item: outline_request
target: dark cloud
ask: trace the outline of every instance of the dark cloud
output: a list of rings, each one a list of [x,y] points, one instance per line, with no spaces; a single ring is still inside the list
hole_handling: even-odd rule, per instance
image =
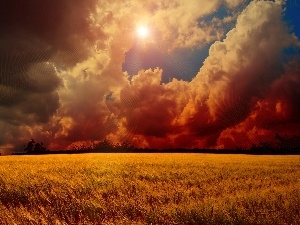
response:
[[[10,128],[8,131],[14,133],[21,129],[19,126],[30,126],[34,127],[34,125],[48,122],[53,116],[59,107],[59,96],[57,90],[62,84],[57,71],[57,65],[64,66],[69,65],[73,65],[87,56],[86,50],[83,46],[89,39],[89,25],[88,21],[89,15],[95,7],[96,1],[37,1],[33,0],[23,1],[14,0],[0,2],[0,102],[0,120],[7,124]],[[7,139],[7,142],[12,142],[12,140]],[[59,62],[54,65],[54,61]]]
[[[176,115],[176,103],[174,100],[175,91],[166,89],[163,85],[160,84],[162,74],[162,70],[157,69],[152,71],[153,70],[142,71],[137,75],[132,78],[131,85],[124,88],[121,92],[121,106],[124,110],[122,113],[126,119],[126,125],[132,134],[159,137],[164,137],[175,128],[170,124]],[[127,104],[127,99],[132,99],[132,104]]]
[[[221,19],[215,19],[211,24],[203,19],[212,14],[223,5],[218,1],[207,1],[207,8],[197,1],[183,1],[179,0],[168,2],[158,1],[154,4],[151,0],[140,3],[133,1],[64,0],[40,1],[35,0],[21,1],[0,1],[0,129],[1,134],[0,145],[10,144],[16,146],[32,137],[45,141],[52,149],[67,148],[77,143],[107,138],[111,141],[118,142],[128,139],[139,147],[225,147],[248,146],[261,140],[272,140],[274,132],[285,133],[292,135],[300,132],[298,128],[299,122],[299,57],[295,57],[299,48],[299,41],[290,31],[282,18],[283,8],[283,1],[253,1],[238,15]],[[161,82],[163,70],[157,69],[142,70],[130,77],[122,68],[126,54],[132,47],[142,49],[131,56],[136,60],[130,65],[133,69],[140,68],[141,61],[145,60],[152,67],[153,57],[175,65],[172,71],[178,73],[191,63],[180,60],[175,53],[203,47],[212,41],[208,56],[196,76],[189,83],[175,79]],[[142,22],[151,24],[156,31],[151,38],[140,46],[135,46],[134,26]],[[245,0],[226,1],[227,8],[244,8]],[[236,25],[223,37],[222,25],[236,20]],[[148,56],[142,52],[154,45],[156,39],[159,49],[148,51]],[[295,48],[294,54],[287,57],[283,56],[288,48]],[[166,50],[166,54],[154,55],[157,50]]]
[[[265,93],[265,95],[255,101],[251,108],[251,111],[247,117],[241,122],[235,126],[230,127],[224,130],[218,139],[218,144],[223,147],[230,148],[234,148],[239,146],[244,147],[250,147],[253,143],[258,145],[263,142],[274,144],[275,134],[277,133],[283,136],[287,136],[291,137],[299,135],[300,131],[299,127],[300,123],[299,115],[300,111],[300,94],[299,90],[300,84],[299,68],[300,62],[298,57],[297,59],[286,65],[285,72],[277,79],[269,85],[268,89]]]
[[[82,32],[87,32],[89,28],[88,18],[90,13],[95,9],[95,5],[97,1],[93,0],[82,1],[78,0],[65,0],[61,1],[57,0],[47,0],[43,1],[31,0],[24,1],[18,0],[14,0],[10,1],[2,1],[0,4],[0,8],[1,30],[8,33],[19,31],[25,31],[51,43],[55,43],[55,42],[68,39],[71,34],[79,34]]]

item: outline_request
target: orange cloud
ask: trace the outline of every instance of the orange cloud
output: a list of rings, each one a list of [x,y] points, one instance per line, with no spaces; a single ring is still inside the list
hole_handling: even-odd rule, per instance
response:
[[[286,80],[285,85],[290,84],[287,73],[282,75],[286,69],[280,62],[282,49],[292,45],[297,45],[298,41],[287,29],[281,18],[282,6],[280,2],[251,2],[237,19],[236,27],[229,32],[224,40],[215,42],[210,48],[209,55],[196,77],[190,83],[181,81],[175,79],[165,85],[161,83],[162,69],[141,70],[138,74],[127,80],[127,74],[121,72],[121,66],[124,61],[124,53],[132,43],[132,38],[130,34],[126,34],[126,23],[118,30],[124,12],[115,15],[113,9],[111,15],[113,19],[107,21],[111,25],[104,30],[114,38],[104,44],[106,51],[98,53],[98,57],[92,56],[72,69],[61,73],[64,78],[66,88],[60,91],[61,100],[60,117],[72,116],[74,123],[67,136],[62,138],[71,141],[106,137],[115,142],[121,142],[127,138],[138,147],[155,147],[159,148],[176,147],[247,147],[262,140],[270,141],[274,136],[274,131],[281,132],[280,126],[287,118],[291,118],[296,109],[287,101],[292,101],[292,95],[278,98],[274,98],[265,94],[267,89],[271,93],[282,92],[276,87],[280,79]],[[161,5],[156,9],[171,13],[173,8],[177,13],[183,10],[179,3],[174,5]],[[269,129],[270,124],[277,124]],[[291,85],[286,90],[293,89]],[[139,4],[132,7],[141,7]]]
[[[55,149],[65,148],[73,143],[85,142],[107,138],[115,142],[121,142],[127,138],[139,147],[155,147],[159,148],[178,147],[222,147],[249,146],[262,140],[271,141],[275,132],[293,135],[299,133],[299,58],[295,57],[291,62],[282,61],[283,50],[290,47],[299,48],[299,41],[290,31],[282,18],[284,1],[253,1],[246,7],[241,0],[220,2],[216,0],[203,2],[178,0],[170,1],[115,1],[111,2],[91,0],[82,2],[65,0],[64,3],[46,1],[33,8],[33,1],[28,1],[22,6],[6,2],[9,13],[0,14],[0,18],[8,17],[11,24],[0,24],[5,33],[0,35],[1,44],[0,53],[7,56],[0,63],[6,62],[0,77],[0,118],[1,129],[0,146],[15,142],[17,146],[25,141],[25,136],[42,140]],[[130,78],[127,73],[122,71],[125,55],[134,44],[135,27],[140,21],[147,22],[153,31],[153,39],[148,47],[154,46],[152,41],[172,53],[175,48],[200,48],[212,42],[208,56],[199,72],[191,82],[187,82],[174,79],[166,84],[161,83],[162,69],[145,69]],[[226,18],[206,21],[205,17],[214,13],[220,8],[223,3],[230,9],[245,8],[238,16],[234,14]],[[222,24],[236,21],[236,26],[225,35]],[[23,20],[24,15],[34,15]]]
[[[300,80],[299,73],[300,65],[294,61],[286,67],[286,71],[285,74],[276,80],[270,85],[268,93],[261,99],[256,101],[256,103],[252,106],[250,115],[245,120],[238,124],[223,131],[218,139],[218,146],[229,148],[238,147],[251,147],[252,143],[257,145],[263,142],[267,142],[274,144],[275,133],[277,133],[283,136],[290,136],[299,135],[300,131],[300,121],[299,116],[300,110],[299,106],[300,100]]]

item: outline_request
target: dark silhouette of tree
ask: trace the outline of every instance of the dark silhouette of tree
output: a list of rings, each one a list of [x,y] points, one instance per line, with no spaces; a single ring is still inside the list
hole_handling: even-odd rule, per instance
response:
[[[297,153],[299,152],[300,144],[300,136],[295,136],[281,135],[277,133],[275,133],[274,138],[274,140],[269,142],[261,142],[257,145],[255,144],[254,143],[250,149],[251,152],[255,154],[261,154],[265,153],[270,154],[286,154]]]
[[[41,151],[41,147],[40,143],[35,143],[34,151],[37,152]]]
[[[39,143],[37,141],[37,143],[33,140],[35,139],[30,139],[32,140],[28,142],[27,146],[23,145],[23,150],[28,153],[41,152],[42,152],[46,151],[46,147],[44,147],[43,142]]]
[[[275,138],[277,142],[278,148],[283,149],[288,149],[300,147],[300,136],[294,135],[296,136],[286,136],[288,135],[283,136],[276,133],[275,136]]]
[[[41,152],[46,151],[46,148],[44,147],[42,142],[40,143],[36,143],[34,148],[34,152]]]
[[[288,137],[284,137],[280,135],[277,133],[275,133],[275,139],[277,142],[278,148],[285,149],[289,148],[289,145],[292,143],[289,143]]]
[[[126,140],[121,144],[120,148],[121,146],[121,148],[126,151],[130,151],[134,150],[135,147],[134,146],[130,141]]]
[[[31,141],[29,141],[27,145],[24,149],[25,151],[29,153],[32,152],[33,152],[35,143],[34,139],[31,139]]]
[[[94,146],[94,149],[99,150],[109,150],[107,151],[114,149],[113,143],[112,145],[105,137],[105,139],[101,141]]]

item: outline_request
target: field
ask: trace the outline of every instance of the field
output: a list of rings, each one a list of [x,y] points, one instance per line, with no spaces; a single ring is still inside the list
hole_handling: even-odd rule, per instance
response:
[[[0,224],[175,224],[299,224],[300,218],[300,156],[258,156],[236,155],[184,154],[113,154],[50,155],[36,156],[0,156]]]

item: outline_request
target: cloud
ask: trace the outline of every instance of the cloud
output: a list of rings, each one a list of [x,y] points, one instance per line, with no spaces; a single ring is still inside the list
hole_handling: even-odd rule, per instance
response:
[[[274,142],[275,134],[277,133],[283,136],[287,136],[292,137],[300,134],[300,121],[299,116],[300,110],[299,106],[300,100],[300,93],[299,89],[300,83],[300,67],[299,58],[297,58],[286,65],[284,74],[270,84],[265,95],[255,101],[248,116],[240,123],[235,126],[230,127],[224,130],[218,139],[218,145],[222,147],[231,148],[240,146],[243,147],[249,147],[253,144],[259,145],[263,142],[267,142],[271,144],[275,144]]]
[[[200,71],[192,83],[197,87],[202,85],[207,87],[207,91],[200,91],[201,96],[208,95],[206,102],[213,120],[222,120],[226,119],[228,123],[232,123],[237,122],[245,117],[249,110],[249,102],[253,96],[259,96],[262,91],[274,80],[278,77],[283,69],[280,57],[283,49],[297,42],[296,38],[288,33],[288,30],[281,19],[282,11],[282,5],[278,2],[251,2],[249,5],[238,18],[236,27],[229,32],[224,40],[215,42],[210,48],[209,55]],[[234,118],[229,117],[230,113]]]
[[[126,127],[127,132],[133,135],[141,135],[145,136],[165,138],[168,134],[173,132],[175,128],[172,124],[178,112],[177,111],[175,99],[177,95],[175,89],[169,88],[169,85],[163,85],[160,83],[162,74],[162,70],[157,68],[153,70],[140,71],[137,75],[133,77],[130,83],[121,90],[119,106],[120,109],[119,116],[123,118],[120,125]]]
[[[219,36],[218,32],[211,26],[204,22],[200,23],[198,21],[202,18],[213,13],[218,9],[220,5],[220,1],[207,1],[201,2],[192,0],[194,1],[175,1],[167,3],[157,2],[156,3],[152,2],[150,8],[154,9],[153,16],[151,21],[157,29],[156,36],[157,34],[157,39],[162,41],[164,45],[171,49],[174,48],[201,48],[206,44],[216,40]]]
[[[158,148],[177,147],[223,147],[248,146],[261,140],[271,140],[274,132],[291,134],[290,127],[296,134],[300,131],[294,128],[298,125],[299,103],[299,58],[292,56],[287,59],[283,57],[285,50],[291,48],[299,49],[299,40],[290,31],[282,18],[283,8],[283,1],[251,1],[247,7],[245,1],[168,1],[98,1],[94,0],[80,1],[21,1],[0,2],[0,64],[1,68],[0,81],[0,113],[1,133],[0,146],[12,143],[17,147],[28,138],[41,139],[54,149],[69,148],[73,143],[86,142],[107,138],[115,142],[121,142],[128,139],[139,147],[154,147]],[[145,45],[145,51],[155,44],[169,53],[164,56],[170,56],[175,48],[190,49],[200,48],[213,42],[209,51],[209,55],[195,78],[190,82],[174,79],[167,83],[161,83],[163,70],[159,68],[145,68],[132,77],[122,71],[125,55],[136,43],[134,27],[139,23],[147,23],[151,31],[151,37]],[[213,17],[223,3],[229,9],[246,8],[239,14],[207,21],[208,16]],[[225,25],[236,21],[236,25],[224,36]]]
[[[74,67],[62,70],[58,75],[63,78],[64,87],[58,90],[60,98],[61,107],[58,110],[57,116],[59,127],[56,137],[57,141],[62,143],[80,141],[85,141],[93,139],[101,139],[110,135],[112,139],[118,134],[124,137],[124,134],[139,135],[143,137],[164,137],[173,130],[173,119],[168,117],[175,117],[175,110],[177,115],[180,108],[174,100],[176,91],[166,87],[160,86],[161,72],[155,70],[148,80],[146,75],[138,75],[132,78],[132,81],[129,83],[125,74],[121,70],[125,55],[124,53],[130,49],[133,43],[133,27],[141,11],[148,12],[143,4],[117,3],[108,4],[100,2],[98,5],[95,13],[91,15],[91,27],[96,30],[100,25],[106,38],[97,40],[94,48],[90,48],[89,52],[90,56],[84,61],[80,62]],[[137,102],[133,109],[128,108],[128,102],[133,102]],[[161,110],[169,104],[168,109],[161,112],[152,111],[156,108]],[[170,11],[171,5],[162,6],[164,11]],[[164,98],[158,97],[156,91],[167,96]],[[145,98],[151,96],[146,92],[153,93],[152,100]],[[123,140],[119,136],[116,140]],[[182,2],[180,7],[185,6]],[[132,10],[137,8],[141,10]],[[163,127],[157,128],[163,124]]]
[[[126,92],[126,96],[132,96],[136,103],[133,108],[128,114],[133,122],[127,122],[127,126],[134,127],[133,123],[139,124],[136,134],[148,137],[164,137],[169,146],[175,146],[175,142],[183,144],[187,147],[205,147],[214,146],[224,135],[225,131],[232,129],[233,142],[237,139],[242,140],[240,144],[244,143],[248,146],[254,138],[241,138],[240,134],[243,126],[239,125],[253,113],[253,108],[273,83],[283,75],[285,68],[282,59],[283,50],[291,46],[297,46],[298,42],[297,38],[289,33],[287,26],[282,20],[282,2],[266,2],[259,1],[250,3],[237,19],[236,27],[229,32],[224,40],[215,42],[211,47],[208,56],[198,74],[186,87],[184,102],[178,111],[174,110],[177,104],[176,97],[169,98],[170,102],[164,104],[164,86],[158,83],[158,77],[153,75],[147,76],[139,74],[136,79],[148,81],[147,85],[140,81],[138,86],[133,82],[132,86],[133,90]],[[252,130],[253,135],[258,128],[259,123],[267,122],[267,118],[261,118],[254,123],[248,124],[247,130]],[[270,135],[272,130],[260,129],[257,138]],[[143,142],[154,143],[163,141],[158,139],[151,140],[146,138]],[[282,103],[277,103],[277,110],[282,110]],[[281,102],[289,102],[291,95]],[[163,118],[161,124],[157,123],[157,118]],[[176,96],[180,98],[182,94],[177,91]],[[275,119],[272,123],[281,122]],[[169,112],[176,112],[176,118],[173,114]],[[168,84],[171,88],[172,81]],[[140,96],[140,91],[145,94]],[[160,107],[165,104],[165,109]],[[197,142],[197,138],[203,140]],[[149,87],[148,83],[154,85]]]
[[[3,143],[12,143],[17,145],[24,136],[30,137],[33,129],[43,124],[47,130],[46,124],[51,120],[60,106],[59,97],[57,90],[62,85],[62,79],[59,75],[58,70],[66,66],[71,66],[75,64],[86,57],[86,48],[84,48],[85,43],[89,42],[89,28],[88,15],[94,7],[95,1],[31,1],[22,1],[15,0],[11,1],[1,1],[0,6],[0,27],[1,31],[0,38],[0,65],[1,69],[0,78],[0,119],[6,128],[3,133],[11,133],[16,135],[4,135]]]

